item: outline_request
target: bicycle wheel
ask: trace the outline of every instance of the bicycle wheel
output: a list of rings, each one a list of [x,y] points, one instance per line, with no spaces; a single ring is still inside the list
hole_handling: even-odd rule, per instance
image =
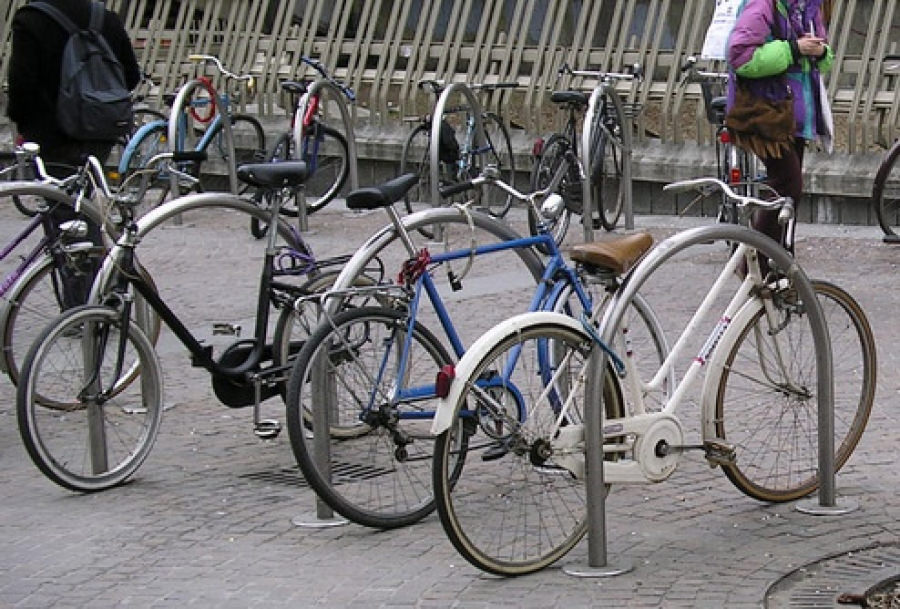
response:
[[[167,120],[167,116],[161,112],[148,108],[136,108],[133,112],[132,124],[128,132],[119,138],[112,148],[106,162],[107,168],[111,170],[110,177],[116,181],[126,176],[119,170],[121,162],[126,153],[130,140],[139,133],[140,129],[146,125],[153,123],[157,123],[164,124]]]
[[[280,208],[280,214],[290,217],[298,217],[297,196],[296,190],[286,194],[283,189],[276,191],[269,189],[259,189],[252,197],[254,202],[262,209],[269,210],[274,202],[274,197],[281,197]],[[293,158],[292,133],[286,132],[280,135],[266,158],[266,162],[280,162]],[[252,217],[250,221],[250,232],[257,239],[263,238],[267,233],[268,224],[256,217]]]
[[[622,211],[626,186],[623,174],[624,153],[623,142],[623,118],[620,113],[618,105],[614,103],[609,95],[604,95],[593,127],[598,136],[593,140],[597,144],[592,148],[591,169],[592,195],[595,211],[599,212],[600,222],[603,228],[609,231],[614,230]]]
[[[897,140],[885,156],[880,166],[875,179],[872,198],[879,224],[887,237],[892,238],[900,238],[900,140]]]
[[[511,186],[515,186],[515,161],[509,134],[507,129],[501,118],[494,113],[488,112],[483,115],[483,126],[485,133],[487,150],[474,157],[476,165],[470,173],[474,177],[478,175],[484,166],[493,165],[499,170],[501,179]],[[507,193],[497,188],[483,189],[481,196],[481,204],[489,214],[497,218],[503,218],[509,210],[513,201],[513,197]]]
[[[503,576],[526,575],[551,564],[571,550],[586,533],[586,490],[583,475],[583,435],[585,388],[579,377],[585,372],[591,348],[591,338],[566,324],[542,321],[522,323],[496,340],[465,378],[457,377],[453,383],[463,383],[463,392],[455,407],[456,420],[470,419],[468,449],[461,472],[455,472],[457,455],[452,433],[444,432],[436,440],[433,472],[434,492],[441,523],[452,544],[468,562],[485,571]],[[619,418],[622,405],[614,378],[603,384],[606,416]],[[499,441],[505,450],[496,450]]]
[[[349,150],[347,140],[341,132],[317,121],[304,136],[302,146],[302,159],[306,162],[311,174],[304,184],[305,201],[307,213],[313,213],[323,208],[336,197],[346,182],[349,172]]]
[[[248,163],[264,161],[267,155],[264,131],[260,123],[255,117],[244,114],[230,114],[234,148],[234,158],[232,158],[228,148],[222,121],[216,121],[212,127],[213,131],[206,147],[208,162],[214,172],[223,172],[226,185],[228,180],[227,173],[229,164],[235,167]],[[200,175],[202,190],[222,190],[223,176],[205,172]],[[245,194],[251,187],[246,184],[238,182],[238,194]]]
[[[332,509],[356,523],[377,528],[392,528],[415,523],[434,509],[429,477],[434,443],[429,428],[437,399],[434,393],[435,372],[452,361],[440,343],[423,325],[417,323],[408,337],[406,314],[393,309],[378,307],[365,307],[346,310],[319,325],[297,356],[288,385],[287,420],[293,452],[308,483]],[[399,363],[404,357],[406,369],[400,381],[403,389],[419,389],[415,398],[397,398]]]
[[[581,214],[582,204],[581,181],[578,175],[578,168],[571,168],[560,184],[558,192],[563,198],[565,205],[549,218],[546,214],[543,220],[557,244],[561,244],[566,236],[573,211]],[[535,159],[530,178],[530,187],[533,192],[547,187],[561,164],[565,162],[566,155],[571,146],[568,140],[563,134],[555,133],[548,137],[542,148],[541,155]],[[528,208],[528,223],[530,235],[539,235],[538,222],[533,210]],[[537,248],[545,254],[549,254],[548,247],[539,244]]]
[[[157,206],[167,198],[170,186],[169,173],[163,170],[148,172],[143,171],[153,157],[169,150],[166,121],[160,120],[141,127],[129,141],[125,147],[119,160],[118,167],[121,183],[127,184],[126,189],[136,198],[141,199],[144,210],[136,212],[138,216],[143,215],[146,210]],[[188,193],[189,187],[185,184],[182,190],[179,194]],[[150,194],[150,189],[159,189],[158,193]]]
[[[20,434],[30,457],[43,474],[56,483],[70,490],[86,492],[100,491],[122,483],[134,473],[148,455],[157,435],[162,413],[162,378],[159,363],[150,341],[134,322],[124,331],[120,313],[114,309],[91,305],[72,309],[58,318],[43,331],[26,357],[17,396],[17,411]],[[121,386],[119,372],[132,369],[136,361],[141,371],[140,380],[113,396],[100,397],[107,388]]]
[[[719,381],[716,404],[717,435],[736,448],[735,463],[723,466],[724,472],[741,491],[763,501],[789,501],[809,494],[818,487],[818,467],[816,366],[811,329],[801,303],[789,291],[780,295],[779,319],[769,320],[764,308],[755,315],[733,347]],[[876,355],[874,338],[864,312],[849,294],[833,284],[814,280],[813,285],[825,316],[831,340],[834,369],[834,461],[836,470],[843,466],[856,446],[867,422],[873,404],[876,375]],[[781,356],[783,364],[774,359]]]
[[[85,304],[94,276],[106,253],[103,247],[96,246],[83,247],[69,247],[60,252],[70,286],[74,283],[76,292],[84,298],[75,303],[66,303],[62,292],[63,281],[56,263],[51,255],[44,256],[15,283],[7,295],[7,305],[0,317],[2,323],[0,341],[3,345],[2,356],[2,367],[14,385],[18,385],[20,369],[29,349],[45,326],[62,312],[76,305]],[[141,296],[136,294],[134,303],[142,305],[140,323],[145,333],[154,345],[159,334],[160,322],[158,316],[147,308]],[[141,268],[141,275],[150,286],[154,285],[151,277]],[[129,375],[122,376],[130,382],[137,373],[136,369]]]
[[[431,196],[430,161],[430,125],[420,124],[411,132],[404,142],[401,154],[401,160],[399,174],[414,173],[418,175],[418,182],[404,197],[404,206],[408,215],[419,209],[432,206]]]

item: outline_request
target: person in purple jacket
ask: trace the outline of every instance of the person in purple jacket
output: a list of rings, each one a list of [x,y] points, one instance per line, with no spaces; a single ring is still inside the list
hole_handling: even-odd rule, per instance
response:
[[[729,79],[729,110],[738,82],[757,95],[777,102],[792,96],[795,124],[793,141],[779,150],[777,155],[760,154],[767,171],[767,182],[780,196],[790,196],[798,206],[803,192],[802,167],[805,146],[808,142],[830,135],[820,96],[821,92],[820,79],[831,67],[835,53],[827,43],[822,0],[744,0],[728,42],[728,64],[733,77]],[[762,212],[754,219],[754,227],[779,241],[793,253],[793,222],[784,235],[777,221],[777,212],[770,213]]]

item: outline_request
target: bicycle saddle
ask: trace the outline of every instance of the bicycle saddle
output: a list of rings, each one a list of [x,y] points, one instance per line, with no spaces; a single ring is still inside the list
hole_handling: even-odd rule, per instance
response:
[[[585,93],[578,91],[554,91],[551,95],[551,102],[558,104],[565,104],[570,103],[579,106],[588,106],[588,98]]]
[[[403,198],[406,194],[418,181],[418,175],[414,173],[408,173],[392,179],[378,186],[361,188],[348,194],[346,200],[347,207],[352,210],[370,210],[389,206]]]
[[[629,271],[653,245],[653,237],[647,233],[637,233],[608,241],[583,243],[574,246],[571,251],[570,256],[573,261],[601,270],[608,270],[618,275],[622,275]]]
[[[296,187],[304,183],[309,176],[307,164],[303,161],[283,161],[281,162],[253,163],[241,165],[237,169],[237,176],[239,180],[252,186],[263,188]]]

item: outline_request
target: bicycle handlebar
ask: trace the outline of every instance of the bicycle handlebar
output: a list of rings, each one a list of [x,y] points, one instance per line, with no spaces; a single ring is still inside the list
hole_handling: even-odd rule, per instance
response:
[[[250,74],[239,75],[226,69],[219,58],[215,56],[206,54],[191,54],[187,57],[190,61],[204,63],[210,63],[214,64],[218,71],[229,79],[247,82],[247,88],[252,90],[255,84],[255,77]]]
[[[685,60],[681,67],[681,72],[685,74],[680,84],[682,86],[688,82],[699,82],[722,81],[727,81],[729,77],[729,72],[718,72],[698,70],[696,66],[697,62],[696,56],[688,56]]]
[[[643,80],[643,70],[641,64],[635,63],[630,66],[631,72],[606,72],[600,71],[578,70],[573,69],[568,63],[564,63],[558,70],[558,77],[567,74],[575,76],[591,77],[595,77],[605,82],[620,80]]]
[[[728,199],[735,202],[739,208],[744,208],[770,210],[780,210],[778,220],[782,225],[794,217],[794,203],[790,197],[779,197],[770,201],[766,201],[752,196],[737,194],[727,183],[715,178],[705,177],[679,181],[665,185],[662,189],[666,192],[677,193],[700,189],[704,187],[712,187],[723,192]]]
[[[350,102],[355,102],[356,98],[355,93],[349,86],[337,80],[330,75],[323,64],[316,59],[306,56],[300,56],[301,62],[311,67],[323,78],[338,88]]]

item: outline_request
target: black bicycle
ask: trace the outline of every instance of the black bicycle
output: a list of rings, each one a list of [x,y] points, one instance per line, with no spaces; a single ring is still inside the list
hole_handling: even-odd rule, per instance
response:
[[[259,403],[282,392],[290,358],[303,345],[295,331],[300,321],[307,329],[316,325],[317,311],[293,307],[298,298],[330,286],[346,256],[316,262],[297,231],[278,216],[281,198],[273,196],[271,209],[264,211],[240,196],[223,193],[208,193],[177,198],[137,222],[130,217],[131,207],[126,199],[116,201],[117,213],[125,215],[125,227],[94,284],[91,302],[101,302],[69,309],[41,332],[25,359],[16,400],[20,434],[32,460],[47,477],[67,489],[87,492],[103,490],[126,481],[147,458],[158,432],[163,408],[161,367],[152,342],[142,328],[135,293],[190,351],[192,364],[210,371],[215,395],[228,407],[254,406],[255,433],[267,439],[280,433],[279,422],[259,419]],[[254,334],[250,339],[238,340],[218,354],[191,333],[137,268],[135,247],[150,228],[186,211],[208,207],[231,208],[261,218],[278,229],[270,231],[259,281]],[[252,187],[277,191],[297,188],[310,174],[303,161],[244,165],[237,171],[240,180]],[[281,310],[272,343],[267,342],[270,306]],[[289,278],[302,274],[307,280],[299,285]],[[277,247],[278,237],[288,246]]]

